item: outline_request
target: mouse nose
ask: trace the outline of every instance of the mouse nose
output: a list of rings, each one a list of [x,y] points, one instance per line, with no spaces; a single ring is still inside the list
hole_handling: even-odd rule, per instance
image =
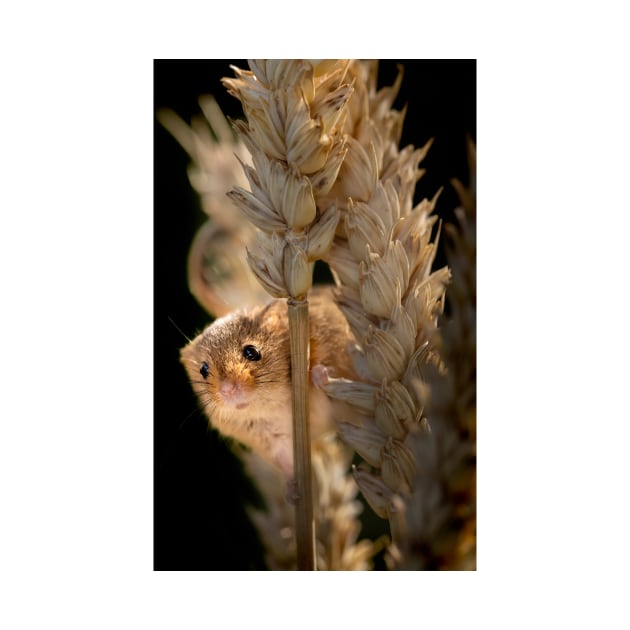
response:
[[[241,386],[238,382],[229,379],[221,380],[218,390],[224,404],[229,407],[234,407],[238,409],[241,409],[247,406],[247,397]]]
[[[230,398],[236,395],[240,392],[240,386],[235,382],[231,380],[224,380],[220,383],[219,390],[220,394],[226,398]]]

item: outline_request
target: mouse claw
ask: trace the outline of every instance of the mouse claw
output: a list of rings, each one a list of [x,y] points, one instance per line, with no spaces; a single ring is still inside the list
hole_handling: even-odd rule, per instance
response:
[[[301,497],[298,491],[298,485],[296,479],[291,479],[287,481],[287,485],[285,499],[290,505],[295,506]]]
[[[312,367],[311,372],[311,379],[314,386],[321,388],[329,382],[329,372],[327,367],[321,364],[317,364]]]

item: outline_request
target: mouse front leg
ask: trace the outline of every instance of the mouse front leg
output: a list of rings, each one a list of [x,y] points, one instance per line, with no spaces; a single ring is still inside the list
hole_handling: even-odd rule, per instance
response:
[[[315,364],[311,369],[311,378],[312,384],[316,387],[321,389],[325,385],[329,382],[329,372],[328,368],[324,365],[320,364]]]
[[[286,483],[286,490],[285,499],[289,505],[295,506],[301,497],[298,487],[297,481],[294,479],[289,479]]]

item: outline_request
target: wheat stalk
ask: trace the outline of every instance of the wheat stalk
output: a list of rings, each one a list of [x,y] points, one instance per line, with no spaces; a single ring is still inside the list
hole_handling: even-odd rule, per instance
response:
[[[334,204],[322,205],[322,201],[335,181],[345,154],[345,142],[341,132],[346,102],[351,92],[350,86],[343,82],[346,63],[313,62],[305,60],[250,60],[250,71],[233,68],[237,78],[222,80],[229,92],[241,101],[247,120],[234,123],[252,156],[253,168],[243,165],[251,190],[236,188],[229,195],[258,229],[256,243],[248,249],[248,263],[261,284],[273,297],[287,297],[292,361],[291,366],[295,478],[297,488],[296,519],[298,569],[313,569],[315,559],[309,427],[308,422],[308,292],[311,286],[314,261],[324,255],[330,247],[340,214]]]

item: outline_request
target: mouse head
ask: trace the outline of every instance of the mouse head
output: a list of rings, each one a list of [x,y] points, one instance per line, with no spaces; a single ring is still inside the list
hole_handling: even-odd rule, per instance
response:
[[[219,319],[209,326],[181,351],[181,360],[186,369],[193,388],[208,415],[259,412],[262,406],[277,402],[277,396],[285,391],[290,378],[289,347],[285,301],[279,301],[247,311],[240,311]]]

